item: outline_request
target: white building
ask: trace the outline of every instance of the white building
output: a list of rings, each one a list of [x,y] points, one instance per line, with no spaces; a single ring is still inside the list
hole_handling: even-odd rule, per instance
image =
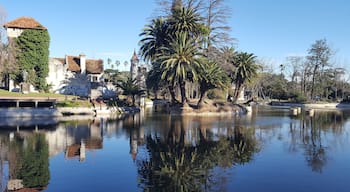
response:
[[[90,96],[93,98],[95,98],[102,95],[102,87],[101,83],[103,82],[103,60],[86,59],[85,53],[78,56],[67,56],[64,58],[50,58],[49,63],[49,74],[46,79],[48,84],[52,84],[52,91],[58,93],[71,95],[86,96]]]
[[[103,70],[103,61],[101,60],[87,59],[84,53],[77,56],[66,56],[63,58],[49,58],[49,71],[48,75],[46,79],[47,83],[52,86],[52,92],[59,93],[71,95],[84,96],[94,98],[98,97],[102,95]],[[24,30],[29,29],[43,30],[47,30],[46,28],[34,19],[29,17],[22,17],[6,23],[3,25],[6,29],[9,40],[10,41],[20,36]],[[10,91],[16,89],[12,80],[8,86]]]
[[[28,17],[21,17],[9,22],[8,22],[4,24],[5,30],[6,28],[7,35],[9,39],[16,38],[21,35],[22,32],[26,29],[34,29],[43,30],[47,30],[45,27],[38,22],[32,18]]]

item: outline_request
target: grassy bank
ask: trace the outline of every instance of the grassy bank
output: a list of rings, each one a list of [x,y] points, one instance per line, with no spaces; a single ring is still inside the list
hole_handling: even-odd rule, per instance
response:
[[[65,100],[71,100],[75,98],[75,96],[68,95],[70,96],[60,94],[48,93],[32,93],[24,94],[17,92],[11,92],[4,90],[0,89],[0,98],[3,97],[10,98],[8,97],[19,98],[24,98],[22,99],[29,98],[46,98],[50,99]]]

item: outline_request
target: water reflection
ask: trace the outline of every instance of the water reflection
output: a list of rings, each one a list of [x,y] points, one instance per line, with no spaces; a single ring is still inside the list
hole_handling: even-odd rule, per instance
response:
[[[50,177],[49,166],[49,159],[48,144],[45,139],[45,135],[40,133],[28,134],[23,133],[19,133],[14,135],[10,142],[10,151],[9,156],[10,180],[10,184],[14,189],[21,188],[21,184],[27,188],[36,188],[40,189],[45,187],[48,185]]]
[[[312,171],[321,173],[329,158],[327,152],[331,145],[335,146],[334,144],[339,141],[327,141],[329,134],[333,134],[337,135],[337,139],[341,139],[344,135],[342,135],[344,128],[345,123],[347,122],[350,116],[349,111],[318,111],[312,116],[308,116],[304,114],[296,117],[296,121],[290,123],[290,136],[291,140],[290,145],[290,150],[294,151],[298,149],[300,144],[304,151],[304,155],[308,166],[312,169]]]
[[[221,179],[214,177],[218,168],[229,168],[237,164],[241,164],[249,162],[254,154],[259,151],[259,143],[255,136],[255,129],[251,128],[246,128],[229,124],[225,126],[220,125],[220,121],[216,119],[196,117],[175,117],[167,116],[168,120],[161,127],[166,134],[160,135],[149,133],[146,137],[146,147],[149,155],[144,158],[139,159],[137,163],[140,183],[140,187],[147,191],[210,191],[214,189],[220,189],[222,186]]]
[[[37,190],[64,191],[58,180],[66,177],[68,173],[63,172],[61,177],[55,177],[59,171],[54,167],[64,168],[68,165],[84,165],[85,169],[97,171],[93,167],[99,168],[98,162],[109,163],[104,166],[110,168],[122,166],[125,160],[135,168],[135,172],[125,173],[121,174],[102,170],[101,179],[121,180],[126,174],[132,174],[132,181],[128,180],[128,185],[134,185],[137,189],[145,191],[219,191],[239,189],[243,183],[236,183],[245,172],[238,172],[232,177],[232,171],[241,168],[244,163],[252,166],[259,165],[259,160],[268,159],[263,166],[279,164],[275,159],[293,154],[301,157],[296,159],[306,165],[308,171],[322,175],[326,167],[332,164],[333,159],[337,158],[336,151],[341,151],[338,155],[344,153],[349,145],[349,111],[316,111],[313,117],[303,114],[296,116],[291,116],[288,110],[269,109],[254,109],[252,113],[246,116],[220,117],[190,117],[172,116],[154,113],[150,114],[144,113],[116,118],[95,118],[83,120],[63,121],[43,125],[39,124],[4,125],[0,127],[0,190],[22,188],[28,188]],[[87,191],[91,189],[83,187],[87,179],[82,167],[81,172],[75,173],[79,179],[72,181],[66,180],[63,182],[79,186],[78,189]],[[105,184],[109,188],[118,188],[122,184],[105,183],[101,184],[93,183],[98,186],[94,189],[101,190]],[[116,153],[125,153],[128,159],[113,158]],[[96,164],[91,164],[93,152],[105,152],[97,154],[93,157]],[[59,161],[51,162],[57,157],[63,157]],[[270,172],[264,172],[267,179]],[[278,145],[284,146],[280,152]],[[283,165],[280,169],[290,169]],[[122,188],[130,192],[131,188]],[[115,139],[119,142],[111,144]],[[249,182],[243,184],[250,186]],[[261,167],[255,167],[256,171]]]

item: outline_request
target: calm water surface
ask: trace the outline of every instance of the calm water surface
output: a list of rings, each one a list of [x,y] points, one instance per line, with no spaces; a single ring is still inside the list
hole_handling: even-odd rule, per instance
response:
[[[143,113],[118,119],[98,118],[81,121],[68,120],[59,122],[44,119],[13,121],[9,119],[0,121],[0,161],[1,191],[5,191],[8,183],[20,179],[26,188],[33,188],[48,191],[236,191],[240,192],[253,191],[334,191],[341,192],[350,191],[350,111],[316,111],[313,117],[305,115],[291,116],[288,110],[258,107],[250,115],[226,117],[185,117],[171,116],[159,113]]]

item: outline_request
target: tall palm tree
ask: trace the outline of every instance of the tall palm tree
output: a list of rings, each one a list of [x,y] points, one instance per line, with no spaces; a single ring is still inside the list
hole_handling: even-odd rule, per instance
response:
[[[139,42],[140,46],[140,51],[142,58],[151,63],[152,67],[146,80],[148,87],[152,88],[155,93],[158,88],[162,87],[162,85],[166,85],[168,87],[171,97],[172,103],[176,103],[176,97],[174,88],[173,83],[169,82],[161,82],[160,79],[162,72],[160,69],[160,64],[157,60],[158,55],[163,55],[162,51],[162,47],[169,47],[169,42],[171,37],[169,31],[169,25],[166,19],[159,17],[160,18],[153,19],[150,24],[145,26],[142,33],[139,35],[143,37]]]
[[[200,63],[199,56],[201,55],[198,48],[197,44],[195,43],[195,39],[191,38],[187,33],[180,33],[172,40],[168,47],[163,47],[164,53],[166,54],[158,56],[161,63],[162,79],[171,82],[180,86],[181,97],[181,101],[184,105],[187,99],[186,98],[185,84],[188,77],[192,77],[195,81],[197,78],[197,74],[196,69],[199,69]]]
[[[201,66],[199,70],[199,76],[200,94],[200,98],[197,104],[199,108],[203,106],[204,100],[205,99],[207,95],[207,91],[213,89],[217,88],[224,89],[228,87],[229,82],[229,78],[226,72],[216,63],[212,61],[204,60],[204,58]]]
[[[233,97],[233,101],[236,102],[241,91],[243,87],[243,86],[246,82],[250,82],[253,78],[257,76],[257,72],[262,67],[256,63],[256,57],[253,53],[242,52],[237,54],[234,60],[235,70],[234,69],[233,79],[232,79],[235,85],[234,95]]]
[[[199,44],[194,39],[200,39],[198,37],[202,30],[202,19],[195,9],[189,7],[183,8],[181,1],[175,1],[172,13],[165,19],[161,17],[152,20],[151,24],[146,26],[140,36],[144,37],[140,41],[141,47],[140,49],[141,55],[146,61],[150,61],[152,64],[155,72],[159,71],[165,84],[167,85],[172,98],[172,102],[176,102],[175,95],[175,87],[179,85],[180,86],[182,102],[184,103],[186,97],[185,94],[185,83],[188,73],[193,75],[196,72],[190,72],[188,66],[182,69],[187,69],[181,72],[173,67],[174,63],[169,65],[169,63],[174,62],[167,59],[173,58],[177,54],[181,66],[185,66],[193,61],[193,57],[199,50],[192,51],[199,48],[194,44]],[[156,69],[157,62],[161,63],[160,71]],[[190,46],[188,45],[194,46],[194,49],[186,50]],[[169,61],[167,65],[164,64],[164,59]],[[155,77],[158,75],[153,73],[151,77]],[[181,56],[187,56],[182,60]],[[163,66],[167,66],[165,72]],[[193,39],[187,42],[189,39]],[[188,58],[192,58],[189,61]],[[184,75],[179,75],[181,73]]]
[[[182,8],[177,8],[169,18],[168,23],[169,21],[170,32],[171,32],[173,36],[184,32],[192,36],[197,37],[201,35],[203,33],[204,29],[203,19],[198,12],[198,11],[193,8],[189,7],[180,7]]]
[[[141,44],[140,51],[141,55],[146,61],[150,61],[152,64],[154,60],[155,61],[156,57],[160,52],[160,48],[166,46],[168,46],[168,42],[170,38],[169,33],[169,26],[167,22],[163,17],[158,17],[160,18],[153,19],[150,24],[145,26],[142,33],[138,36],[144,37],[139,41],[140,46]]]

